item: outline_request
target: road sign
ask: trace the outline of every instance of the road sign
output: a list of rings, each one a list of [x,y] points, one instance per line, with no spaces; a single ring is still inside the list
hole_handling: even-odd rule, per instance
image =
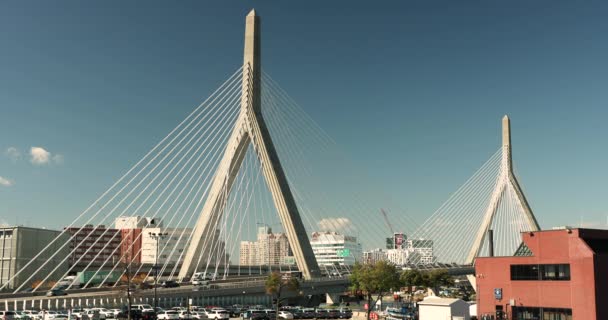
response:
[[[338,257],[346,257],[350,256],[350,249],[338,249],[336,252]]]

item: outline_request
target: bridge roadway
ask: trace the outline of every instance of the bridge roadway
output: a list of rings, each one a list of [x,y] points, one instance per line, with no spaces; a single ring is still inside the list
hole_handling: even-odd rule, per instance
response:
[[[237,303],[244,304],[270,304],[270,298],[265,291],[265,278],[258,277],[246,280],[238,279],[234,281],[219,281],[214,283],[218,288],[206,289],[191,285],[184,285],[177,288],[158,288],[157,292],[159,304],[163,308],[191,303],[195,305],[229,305]],[[15,310],[46,310],[67,309],[77,307],[119,307],[126,304],[127,300],[126,286],[113,288],[104,288],[69,290],[67,296],[48,297],[44,296],[45,292],[9,294],[0,295],[0,309]],[[321,278],[303,281],[296,292],[286,290],[284,294],[285,298],[309,299],[313,296],[329,294],[338,295],[348,290],[349,282],[347,277],[339,278]],[[154,289],[139,289],[132,292],[132,304],[142,303],[153,304]]]

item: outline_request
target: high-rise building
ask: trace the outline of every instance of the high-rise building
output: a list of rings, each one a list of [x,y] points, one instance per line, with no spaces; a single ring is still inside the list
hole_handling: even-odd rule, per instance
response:
[[[293,257],[287,236],[283,233],[272,233],[271,228],[265,226],[258,228],[257,241],[242,241],[240,245],[240,265],[280,265],[292,261],[289,257]]]
[[[313,232],[311,241],[310,242],[318,264],[321,265],[354,265],[356,261],[360,261],[362,257],[362,250],[361,245],[357,242],[356,237],[345,235],[332,231],[325,231],[321,232]]]
[[[371,249],[373,250],[363,252],[363,263],[368,264],[373,264],[379,261],[383,261],[387,260],[387,251],[380,248],[375,248],[377,249]]]
[[[60,277],[68,271],[68,265],[67,261],[63,261],[69,252],[69,246],[65,245],[69,240],[69,235],[59,231],[18,226],[16,227],[0,227],[0,287],[9,281],[8,289],[16,289],[23,284],[24,288],[28,288],[40,281],[57,267],[57,269],[48,279],[55,279]],[[41,256],[36,257],[47,245],[51,246],[39,255]],[[44,266],[39,272],[34,272],[44,264]],[[28,280],[35,273],[37,276]],[[29,266],[24,266],[31,262]],[[18,275],[15,274],[22,270]],[[60,237],[53,242],[58,236]]]
[[[71,238],[69,247],[71,254],[69,259],[68,259],[70,266],[74,267],[74,271],[79,271],[83,268],[90,266],[98,267],[104,265],[112,265],[120,260],[121,254],[121,242],[122,236],[120,230],[116,229],[107,228],[103,225],[96,226],[90,225],[86,225],[83,227],[70,227],[65,229]]]

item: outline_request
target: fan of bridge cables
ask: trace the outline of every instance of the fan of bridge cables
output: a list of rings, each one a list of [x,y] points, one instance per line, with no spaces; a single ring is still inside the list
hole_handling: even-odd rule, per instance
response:
[[[32,259],[21,267],[0,289],[5,289],[18,277],[22,284],[11,288],[17,293],[33,283],[34,292],[51,287],[60,280],[84,270],[91,275],[87,283],[79,283],[78,287],[122,286],[126,278],[146,280],[158,270],[161,280],[178,280],[178,274],[193,235],[192,231],[209,195],[211,186],[241,111],[242,79],[243,68],[239,68],[215,91],[72,221]],[[263,115],[276,148],[308,236],[323,234],[348,236],[356,245],[342,252],[343,258],[360,261],[362,248],[383,247],[388,233],[380,218],[379,207],[386,206],[387,200],[367,198],[369,184],[349,163],[348,159],[336,144],[289,96],[267,73],[262,74],[262,105]],[[214,231],[203,235],[201,248],[194,257],[195,271],[214,273],[223,278],[236,271],[241,276],[261,273],[263,269],[297,268],[290,256],[277,258],[283,228],[261,170],[261,163],[252,145],[244,151],[243,162],[222,207],[223,212],[212,222]],[[399,214],[392,217],[396,229],[408,232],[417,225],[408,216]],[[332,261],[319,264],[325,272],[348,272],[348,268]],[[246,256],[248,242],[257,244],[257,254]],[[262,246],[274,246],[263,253],[259,251]],[[77,284],[73,281],[67,289],[74,289]],[[154,235],[158,236],[157,245],[153,245]],[[267,236],[271,228],[273,236]]]
[[[531,231],[534,227],[526,217],[524,206],[527,206],[518,195],[513,183],[509,178],[509,169],[503,159],[504,148],[497,151],[455,192],[411,235],[411,239],[416,241],[416,244],[422,247],[433,247],[434,263],[429,265],[418,257],[413,257],[412,263],[421,267],[445,267],[449,268],[472,264],[472,258],[488,256],[489,252],[489,242],[486,229],[481,229],[485,217],[493,213],[488,229],[493,230],[494,256],[513,256],[521,243],[521,232]],[[480,249],[476,254],[470,253],[476,241],[481,241]],[[497,199],[496,205],[492,205],[493,198]],[[476,239],[479,234],[484,236],[480,239]]]

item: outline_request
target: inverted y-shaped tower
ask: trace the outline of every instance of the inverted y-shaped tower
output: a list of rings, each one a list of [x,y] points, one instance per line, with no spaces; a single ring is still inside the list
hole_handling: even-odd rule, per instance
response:
[[[509,189],[514,192],[517,204],[522,210],[527,222],[530,231],[538,231],[540,228],[513,172],[511,150],[510,119],[505,115],[502,120],[502,138],[503,142],[502,151],[502,161],[499,175],[481,224],[478,230],[472,247],[467,257],[466,264],[472,264],[475,258],[479,255],[486,236],[494,218],[496,216],[501,198],[505,196],[505,190]]]
[[[261,101],[260,18],[253,9],[246,17],[244,60],[242,83],[241,109],[225,151],[223,158],[218,167],[207,198],[193,232],[192,238],[179,273],[179,279],[186,279],[192,275],[198,263],[192,260],[197,252],[206,252],[204,237],[214,231],[215,225],[223,213],[232,186],[241,166],[248,147],[251,143],[260,161],[263,174],[299,269],[305,278],[309,278],[320,275],[319,269],[310,243],[277,153],[262,115]]]

